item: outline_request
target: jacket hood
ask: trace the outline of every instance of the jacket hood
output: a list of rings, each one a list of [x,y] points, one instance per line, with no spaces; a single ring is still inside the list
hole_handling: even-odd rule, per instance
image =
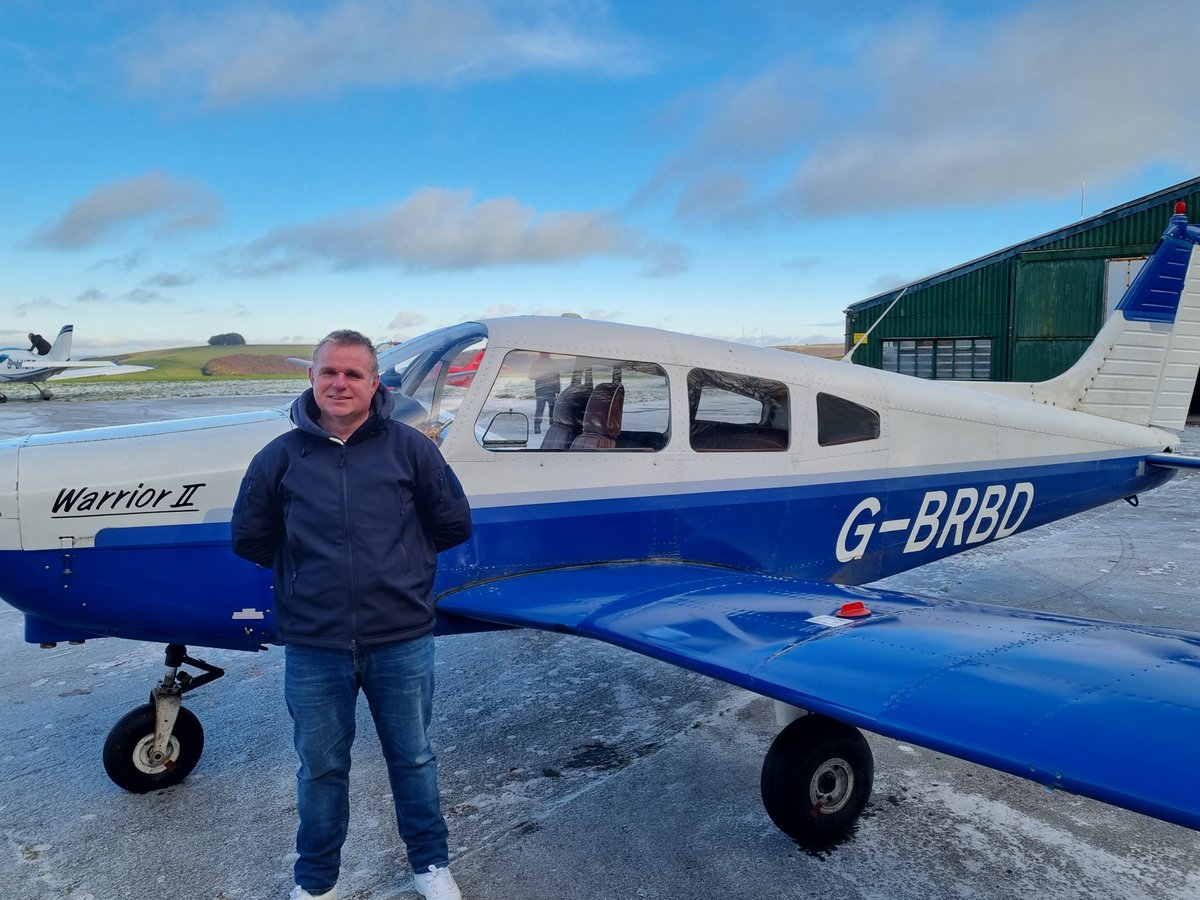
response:
[[[321,439],[328,439],[333,436],[318,424],[320,410],[316,403],[313,389],[309,387],[292,404],[290,412],[291,421],[300,429]],[[349,440],[354,440],[359,434],[368,433],[377,428],[390,417],[395,405],[390,391],[380,383],[372,397],[370,410],[367,419]]]

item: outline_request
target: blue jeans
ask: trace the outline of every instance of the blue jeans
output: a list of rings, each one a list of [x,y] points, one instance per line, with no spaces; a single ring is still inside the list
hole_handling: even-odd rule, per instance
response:
[[[427,871],[429,865],[448,866],[448,831],[440,809],[436,759],[426,735],[432,712],[434,639],[429,635],[411,640],[352,650],[339,650],[289,645],[285,647],[284,695],[294,724],[294,744],[300,760],[297,795],[300,822],[296,838],[295,882],[314,895],[326,891],[337,882],[349,818],[349,779],[357,697],[360,687],[367,698],[385,759],[394,799],[399,832],[406,845],[413,871]]]

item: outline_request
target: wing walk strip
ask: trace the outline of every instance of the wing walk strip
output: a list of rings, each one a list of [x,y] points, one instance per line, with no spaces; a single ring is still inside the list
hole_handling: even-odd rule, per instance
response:
[[[1200,741],[1200,638],[1183,632],[868,589],[796,581],[691,564],[642,562],[549,570],[481,583],[448,593],[438,601],[439,614],[580,635],[599,639],[885,735],[1189,827],[1200,828],[1200,779],[1181,776]],[[864,600],[874,614],[837,628],[825,623],[843,602]]]

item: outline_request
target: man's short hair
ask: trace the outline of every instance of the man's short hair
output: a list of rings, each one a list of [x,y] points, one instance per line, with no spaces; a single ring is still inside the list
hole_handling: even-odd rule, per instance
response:
[[[339,329],[331,332],[319,341],[313,351],[313,359],[314,363],[322,348],[328,344],[343,346],[362,346],[369,352],[372,366],[371,374],[376,377],[379,373],[379,368],[377,352],[371,340],[360,332],[350,329]]]

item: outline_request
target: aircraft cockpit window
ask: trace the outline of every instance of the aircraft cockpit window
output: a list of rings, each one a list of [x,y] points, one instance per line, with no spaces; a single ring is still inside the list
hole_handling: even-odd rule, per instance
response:
[[[784,451],[788,448],[790,425],[788,388],[782,383],[756,377],[704,369],[692,369],[688,375],[689,419],[689,436],[692,449],[702,452]]]
[[[878,439],[880,435],[880,416],[876,411],[849,400],[825,393],[817,393],[816,399],[818,426],[818,444],[823,447]]]
[[[380,354],[380,380],[392,393],[395,406],[392,417],[420,430],[440,445],[481,363],[486,345],[486,329],[477,323],[467,323],[440,330],[399,345]]]
[[[657,451],[666,445],[669,433],[669,387],[665,371],[656,364],[637,361],[606,359],[537,351],[519,350],[508,353],[476,424],[476,439],[487,450],[582,451],[586,450]]]

